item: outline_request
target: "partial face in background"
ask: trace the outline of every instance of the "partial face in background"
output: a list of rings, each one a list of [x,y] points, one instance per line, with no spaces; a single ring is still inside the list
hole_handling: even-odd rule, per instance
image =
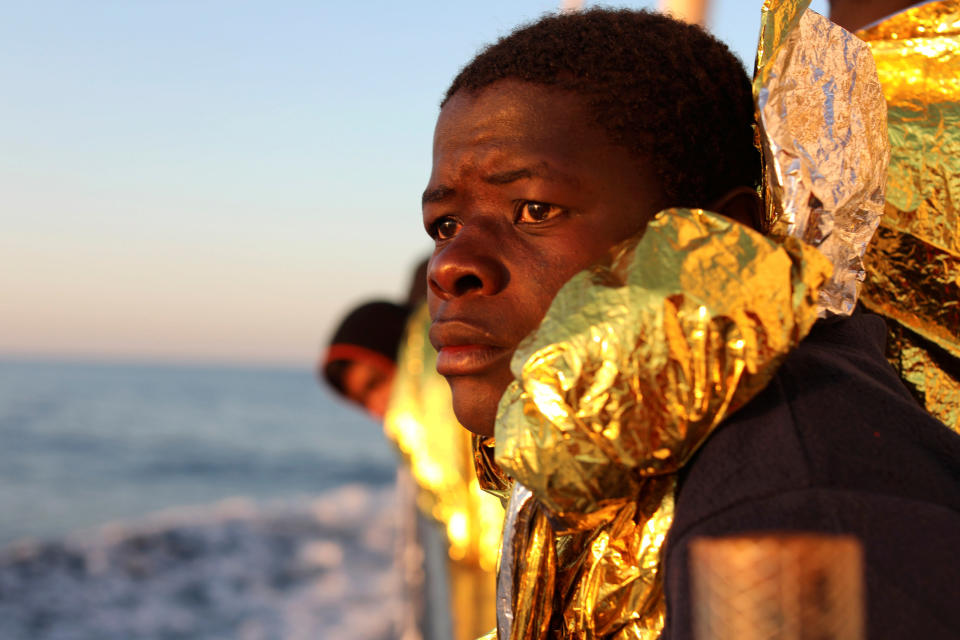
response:
[[[393,371],[387,371],[371,363],[357,360],[352,362],[343,374],[341,382],[344,394],[349,399],[364,408],[373,415],[382,420],[386,411],[390,396],[393,378]]]
[[[428,301],[433,322],[429,338],[438,351],[437,370],[450,382],[455,413],[462,424],[475,433],[492,434],[498,401],[512,378],[508,363],[519,342],[538,326],[556,293],[571,276],[601,259],[612,245],[642,230],[650,218],[666,204],[652,172],[625,148],[614,144],[592,118],[582,98],[560,90],[513,80],[502,80],[476,93],[460,91],[442,108],[435,131],[432,174],[424,195],[423,220],[436,245],[428,270]]]

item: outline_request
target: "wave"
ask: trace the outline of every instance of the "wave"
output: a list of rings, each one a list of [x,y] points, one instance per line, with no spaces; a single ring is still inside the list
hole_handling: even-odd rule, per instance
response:
[[[346,459],[308,452],[303,454],[289,453],[272,458],[260,452],[220,450],[201,450],[195,454],[178,450],[167,454],[163,451],[152,453],[149,460],[135,460],[130,469],[124,469],[124,475],[136,478],[142,482],[150,482],[158,478],[182,479],[193,477],[203,477],[219,483],[225,483],[255,477],[261,485],[268,486],[275,483],[285,483],[289,485],[316,486],[324,487],[342,483],[386,484],[393,481],[396,471],[394,465],[385,465],[380,460]]]
[[[401,576],[392,569],[398,516],[392,487],[352,484],[309,498],[262,503],[243,498],[225,500],[209,506],[168,509],[135,521],[113,523],[50,542],[20,541],[0,551],[0,638],[11,640],[211,640],[215,639],[264,640],[334,639],[383,640],[396,637],[395,623],[401,616],[403,604]]]

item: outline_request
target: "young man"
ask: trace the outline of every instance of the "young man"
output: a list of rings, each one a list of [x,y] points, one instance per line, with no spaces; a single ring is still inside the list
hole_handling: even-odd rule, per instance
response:
[[[960,628],[949,594],[959,578],[955,534],[960,528],[960,442],[914,403],[882,358],[882,322],[861,313],[816,324],[800,302],[807,281],[765,279],[765,270],[797,272],[814,258],[784,254],[744,228],[698,212],[659,212],[668,207],[702,207],[757,228],[759,161],[753,142],[753,104],[747,75],[728,49],[698,28],[645,12],[596,10],[547,18],[515,32],[479,54],[455,79],[443,103],[435,132],[433,171],[423,197],[424,225],[436,244],[428,273],[432,344],[438,349],[437,369],[449,382],[458,421],[478,435],[497,434],[497,462],[533,493],[522,505],[515,485],[501,560],[499,638],[687,638],[692,634],[686,547],[695,536],[786,529],[857,534],[865,545],[870,637],[948,637]],[[693,281],[746,326],[755,318],[736,305],[750,297],[786,297],[778,312],[756,321],[764,328],[728,341],[703,368],[644,378],[663,358],[651,335],[671,344],[700,311],[709,321],[687,335],[712,337],[725,316],[669,296],[663,301],[687,313],[638,338],[628,324],[619,335],[605,323],[606,316],[623,316],[614,296],[556,295],[575,274],[599,262],[614,266],[574,277],[576,288],[622,278],[614,246],[645,233],[643,240],[627,249],[649,253],[647,281],[675,268],[678,283]],[[717,427],[686,416],[692,434],[653,430],[639,406],[684,375],[709,378],[735,361],[746,366],[730,376],[754,376],[755,389],[729,407],[753,400]],[[676,410],[697,414],[701,391],[709,396],[723,385],[700,381],[680,388]],[[626,342],[639,345],[639,355],[596,363],[584,355]],[[567,319],[587,328],[556,348],[543,338]],[[778,343],[769,358],[749,362],[730,355]],[[558,364],[543,381],[526,376],[551,358]],[[778,335],[762,323],[797,314]],[[715,244],[714,258],[692,264],[688,258]],[[585,494],[565,502],[559,487],[582,487]],[[809,331],[809,335],[774,373],[790,345]],[[486,479],[505,480],[497,465],[488,465]],[[580,392],[576,407],[555,389]],[[666,395],[658,409],[669,414],[676,398]],[[631,447],[649,450],[639,458],[623,454]],[[610,404],[616,384],[629,389]],[[591,384],[575,389],[588,368]]]

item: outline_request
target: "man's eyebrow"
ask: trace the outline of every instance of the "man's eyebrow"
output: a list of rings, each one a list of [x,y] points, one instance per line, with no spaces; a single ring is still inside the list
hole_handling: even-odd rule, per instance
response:
[[[495,173],[484,177],[484,181],[491,184],[498,185],[508,184],[523,179],[527,179],[535,177],[553,181],[564,182],[573,185],[579,184],[575,178],[552,168],[544,162],[533,166]]]
[[[574,177],[552,168],[544,162],[533,166],[495,173],[484,176],[483,180],[489,184],[500,185],[508,184],[523,179],[527,179],[535,177],[553,181],[563,182],[575,186],[579,185],[579,181]],[[455,189],[445,185],[441,185],[423,192],[422,199],[422,204],[441,202],[455,195]]]
[[[443,185],[438,186],[438,187],[424,191],[422,198],[422,204],[438,202],[446,199],[454,195],[454,190],[453,188]]]
[[[484,181],[491,184],[498,185],[508,184],[521,179],[527,179],[540,174],[535,174],[534,171],[528,168],[519,169],[491,174],[484,177]]]

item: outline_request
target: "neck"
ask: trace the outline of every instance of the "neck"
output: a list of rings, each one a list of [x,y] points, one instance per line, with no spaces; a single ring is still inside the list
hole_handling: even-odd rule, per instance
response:
[[[830,5],[830,19],[837,24],[851,32],[858,30],[880,19],[919,3],[914,0],[831,0]]]

